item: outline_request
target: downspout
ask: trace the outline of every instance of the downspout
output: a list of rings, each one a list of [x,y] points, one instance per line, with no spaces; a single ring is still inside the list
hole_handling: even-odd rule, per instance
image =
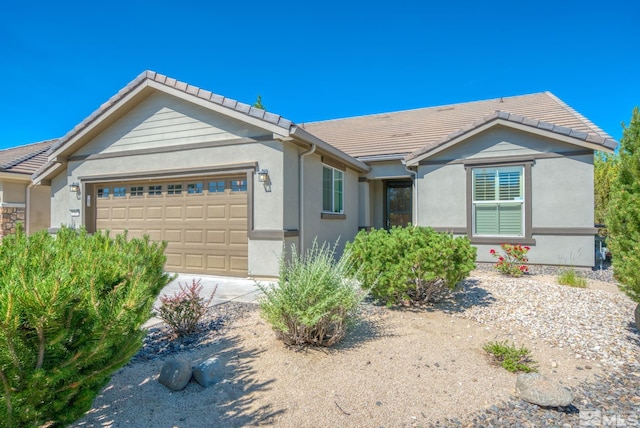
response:
[[[304,248],[303,250],[304,242],[304,182],[304,158],[309,155],[313,154],[316,150],[317,146],[316,144],[311,144],[311,148],[308,150],[300,154],[299,159],[299,174],[300,172],[299,181],[299,233],[298,231],[299,239],[299,243],[298,254],[304,254]]]
[[[417,188],[418,184],[417,179],[418,176],[417,171],[411,170],[407,165],[405,160],[401,160],[402,164],[406,171],[414,176],[413,183],[413,200],[415,201],[414,205],[415,209],[412,208],[415,213],[414,221],[412,221],[412,225],[420,225],[418,215],[419,211],[418,198],[419,193]]]
[[[27,236],[29,236],[31,231],[30,222],[31,212],[30,214],[31,209],[31,205],[32,205],[30,200],[31,194],[31,188],[35,186],[36,185],[32,182],[27,186],[26,190],[25,201],[25,232]]]

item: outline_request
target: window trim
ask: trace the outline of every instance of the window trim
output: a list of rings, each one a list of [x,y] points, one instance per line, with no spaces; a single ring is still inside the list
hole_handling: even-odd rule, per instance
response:
[[[330,165],[324,164],[322,166],[322,199],[321,218],[328,219],[346,219],[344,201],[345,203],[345,172]],[[324,203],[324,170],[325,168],[332,171],[331,192],[331,211],[325,210]],[[341,211],[335,211],[335,202],[334,198],[335,194],[335,183],[336,179],[335,174],[337,172],[341,174],[342,187],[341,196]]]
[[[511,162],[504,162],[487,160],[486,162],[479,162],[476,158],[472,162],[464,163],[467,181],[466,185],[467,193],[467,235],[472,244],[486,244],[499,245],[503,243],[535,245],[535,240],[532,236],[532,177],[531,170],[534,160],[527,160]],[[519,237],[513,236],[478,236],[474,235],[473,222],[473,169],[480,168],[491,168],[512,167],[517,166],[523,167],[524,191],[523,211],[524,209],[523,236]]]

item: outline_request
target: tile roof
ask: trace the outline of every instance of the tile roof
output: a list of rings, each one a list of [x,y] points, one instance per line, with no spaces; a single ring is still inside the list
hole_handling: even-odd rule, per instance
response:
[[[581,139],[611,148],[611,144],[617,144],[614,139],[597,126],[549,92],[533,94],[402,111],[301,124],[302,128],[353,157],[362,157],[392,155],[405,155],[440,143],[449,136],[462,130],[475,127],[477,123],[499,111],[508,118],[513,114],[513,121],[518,120],[526,124],[536,122],[538,127],[542,127],[546,124],[556,127],[556,132],[563,133],[564,129]]]
[[[175,79],[166,76],[153,71],[148,70],[143,72],[103,104],[64,136],[57,141],[52,149],[54,151],[61,147],[68,141],[98,118],[130,93],[136,88],[148,81],[152,81],[197,97],[204,100],[230,109],[264,121],[287,130],[291,127],[292,122],[280,116],[238,101],[211,92]]]
[[[57,140],[53,139],[12,148],[0,150],[0,172],[6,172],[22,174],[32,174],[43,165],[46,163],[49,149]]]

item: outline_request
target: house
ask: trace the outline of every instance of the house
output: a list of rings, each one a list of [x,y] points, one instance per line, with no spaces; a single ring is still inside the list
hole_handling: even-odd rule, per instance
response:
[[[276,114],[259,109],[147,70],[51,146],[46,163],[31,177],[35,186],[47,186],[51,192],[51,231],[63,225],[84,226],[90,231],[105,229],[167,241],[167,269],[176,272],[266,277],[277,275],[278,259],[288,244],[307,249],[313,241],[346,243],[361,229],[387,227],[412,223],[470,238],[478,248],[479,261],[492,261],[488,251],[505,242],[529,245],[531,263],[592,266],[594,262],[593,181],[593,151],[613,151],[617,143],[603,131],[550,93],[544,93],[297,125]]]
[[[27,233],[31,233],[48,228],[50,224],[50,190],[45,186],[33,187],[30,176],[47,161],[47,152],[55,140],[50,140],[37,143],[25,145],[8,149],[0,150],[0,240],[5,236],[16,231],[17,222],[23,223]]]

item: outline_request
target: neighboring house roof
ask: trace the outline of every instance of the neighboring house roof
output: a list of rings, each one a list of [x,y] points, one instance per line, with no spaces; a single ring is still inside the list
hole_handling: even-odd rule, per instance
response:
[[[58,140],[54,139],[11,148],[0,150],[0,172],[4,172],[22,174],[32,174],[46,163],[49,149]]]
[[[369,171],[369,166],[357,160],[336,148],[298,128],[294,123],[278,115],[266,111],[211,92],[152,71],[144,71],[126,86],[61,138],[51,147],[49,159],[45,164],[35,171],[32,177],[34,181],[46,179],[60,166],[66,162],[66,152],[73,152],[73,146],[92,132],[105,120],[116,120],[119,116],[119,110],[128,111],[123,107],[136,98],[144,97],[152,90],[162,91],[186,98],[203,106],[229,115],[238,119],[253,123],[284,137],[294,137],[305,143],[317,145],[320,151],[337,158],[358,171]]]
[[[590,121],[549,92],[533,94],[402,111],[301,124],[305,130],[350,155],[357,158],[380,157],[392,155],[406,155],[437,143],[451,135],[458,132],[499,111],[527,118],[528,122],[538,121],[564,128],[586,135],[597,144],[611,149],[611,144],[616,144],[614,139]]]

